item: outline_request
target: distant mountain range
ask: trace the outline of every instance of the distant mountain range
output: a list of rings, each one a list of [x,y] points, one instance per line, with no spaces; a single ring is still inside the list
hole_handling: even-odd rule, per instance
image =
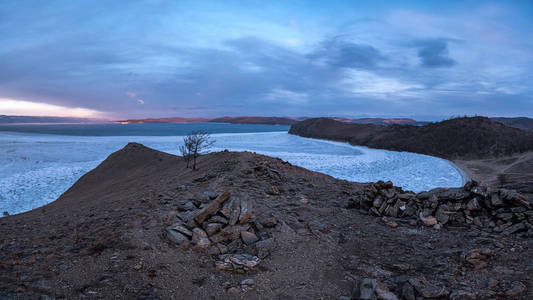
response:
[[[307,117],[270,117],[248,116],[242,116],[234,117],[224,116],[226,117],[212,118],[183,118],[179,117],[169,118],[132,119],[115,121],[117,123],[127,124],[134,123],[183,123],[206,122],[241,124],[260,124],[291,125],[310,118]],[[395,124],[399,124],[421,126],[425,125],[430,122],[417,121],[407,118],[358,118],[354,119],[348,118],[334,118],[334,120],[346,123],[369,124],[381,125],[385,126]]]
[[[109,121],[101,119],[81,118],[67,117],[29,116],[14,116],[0,115],[0,124],[18,124],[41,123],[111,123],[129,124],[148,123],[187,123],[208,122],[241,124],[260,124],[283,125],[291,125],[310,118],[308,117],[272,117],[250,116],[242,116],[232,117],[228,116],[213,118],[194,118],[178,117],[158,118],[130,119],[113,121]],[[432,122],[419,121],[409,118],[353,118],[329,117],[329,119],[345,123],[358,124],[370,124],[386,126],[393,125],[403,125],[424,126]],[[533,119],[525,117],[517,117],[513,118],[501,117],[494,117],[490,120],[497,122],[502,123],[508,126],[525,130],[529,130],[533,131]]]
[[[20,124],[43,123],[62,123],[66,124],[71,123],[107,123],[110,122],[105,120],[99,119],[83,118],[65,117],[59,117],[37,116],[14,116],[0,115],[0,124]]]

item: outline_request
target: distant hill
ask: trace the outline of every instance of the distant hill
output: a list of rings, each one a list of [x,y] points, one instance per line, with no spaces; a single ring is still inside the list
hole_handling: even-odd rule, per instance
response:
[[[109,121],[99,119],[84,118],[62,117],[35,116],[14,116],[0,115],[0,124],[19,124],[42,123],[66,123],[64,124],[73,123],[105,123]]]
[[[229,117],[224,117],[212,119],[208,122],[224,123],[243,124],[260,124],[283,125],[291,125],[296,123],[302,120],[304,118],[297,118],[275,117],[255,117],[251,116],[235,117]]]
[[[150,123],[189,123],[206,122],[212,120],[208,118],[192,118],[174,117],[170,117],[168,118],[158,118],[136,119],[131,119],[114,121],[115,123],[128,124]]]
[[[365,124],[370,124],[381,125],[386,126],[395,124],[406,125],[422,126],[426,125],[431,122],[417,121],[416,120],[409,118],[359,118],[357,119],[346,119],[350,121],[348,123]]]
[[[483,158],[496,157],[529,151],[533,150],[533,134],[492,121],[485,117],[473,117],[469,118],[458,118],[429,124],[425,126],[397,125],[384,126],[372,124],[355,124],[340,122],[331,119],[323,118],[308,119],[292,125],[289,133],[306,137],[319,138],[351,142],[351,144],[398,151],[406,151],[436,156],[450,159],[459,158]]]
[[[184,123],[207,122],[223,123],[242,124],[259,124],[282,125],[291,125],[304,120],[308,119],[308,117],[272,117],[250,116],[239,116],[235,117],[225,116],[224,117],[210,118],[186,118],[180,117],[158,118],[137,119],[119,120],[114,122],[125,124],[136,123]],[[420,126],[426,125],[429,122],[418,121],[408,118],[345,118],[333,117],[330,119],[346,123],[383,125],[385,126],[397,124]]]
[[[533,118],[521,117],[508,118],[504,117],[493,117],[495,118],[491,118],[491,120],[504,124],[508,126],[518,128],[524,130],[533,131]]]

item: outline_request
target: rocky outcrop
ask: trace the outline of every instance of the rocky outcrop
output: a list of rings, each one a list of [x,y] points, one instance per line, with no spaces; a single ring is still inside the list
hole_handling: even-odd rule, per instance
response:
[[[356,208],[382,218],[388,225],[392,227],[399,222],[407,222],[414,225],[421,224],[438,229],[448,225],[470,226],[472,229],[507,235],[516,234],[533,237],[533,214],[532,205],[521,195],[515,191],[505,189],[493,190],[474,181],[468,181],[463,188],[441,188],[419,193],[407,192],[398,187],[394,187],[392,183],[380,181],[369,186],[369,188],[350,200],[346,206]]]
[[[269,255],[273,245],[273,240],[270,235],[268,228],[276,225],[276,220],[266,220],[264,226],[256,222],[251,201],[237,196],[232,196],[228,191],[219,195],[211,191],[203,194],[210,202],[201,204],[201,208],[197,208],[194,204],[177,206],[183,212],[174,214],[179,220],[166,228],[168,240],[181,248],[192,248],[198,251],[206,251],[209,255],[218,256],[216,263],[216,269],[241,273],[249,271],[259,264],[261,260]]]

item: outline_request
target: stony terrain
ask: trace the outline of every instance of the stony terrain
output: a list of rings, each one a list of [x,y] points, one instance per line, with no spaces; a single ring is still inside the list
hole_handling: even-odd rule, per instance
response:
[[[33,211],[0,219],[0,299],[348,299],[533,299],[533,285],[530,279],[533,268],[531,203],[509,189],[489,189],[472,182],[459,189],[440,189],[416,194],[394,187],[390,182],[364,183],[347,182],[297,167],[281,160],[251,153],[220,152],[199,157],[199,171],[187,170],[181,158],[131,143],[112,155],[98,167],[84,176],[55,202]]]

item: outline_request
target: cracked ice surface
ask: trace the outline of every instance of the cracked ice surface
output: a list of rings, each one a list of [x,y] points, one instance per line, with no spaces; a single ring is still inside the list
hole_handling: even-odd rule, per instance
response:
[[[120,149],[129,142],[138,142],[155,149],[175,154],[183,138],[178,136],[72,136],[14,133],[0,132],[0,213],[6,211],[12,214],[27,211],[54,201],[84,174],[94,168],[110,154]],[[464,183],[464,175],[451,163],[443,159],[418,154],[372,149],[335,142],[304,138],[291,135],[285,132],[271,132],[269,133],[246,133],[214,134],[215,144],[211,150],[218,151],[225,149],[236,151],[252,151],[274,157],[278,157],[291,163],[314,171],[325,173],[337,178],[361,182],[384,180],[391,180],[394,184],[413,191],[427,190],[437,187],[457,187]]]

